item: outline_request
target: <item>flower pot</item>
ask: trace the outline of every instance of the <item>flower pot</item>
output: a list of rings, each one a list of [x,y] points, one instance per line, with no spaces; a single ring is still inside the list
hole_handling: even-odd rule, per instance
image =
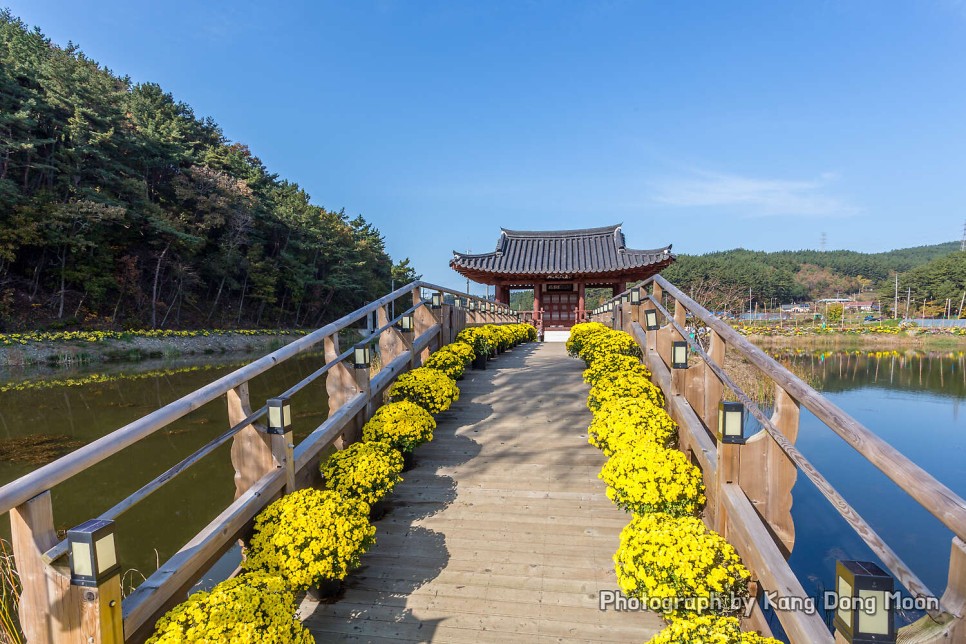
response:
[[[342,580],[338,579],[326,579],[319,582],[317,586],[309,588],[307,592],[307,597],[310,601],[319,602],[324,602],[331,601],[338,597],[342,590]]]
[[[371,522],[381,519],[389,510],[389,503],[387,499],[383,498],[370,505],[369,517]]]
[[[472,363],[472,368],[475,370],[485,370],[486,368],[487,357],[485,354],[474,359]]]
[[[405,451],[407,452],[402,452],[404,461],[403,468],[403,472],[409,471],[413,469],[415,465],[415,459],[412,451]]]

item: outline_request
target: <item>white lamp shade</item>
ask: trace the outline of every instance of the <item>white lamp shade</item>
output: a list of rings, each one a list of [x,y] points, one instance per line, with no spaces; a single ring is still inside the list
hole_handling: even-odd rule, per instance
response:
[[[94,564],[90,545],[86,542],[71,542],[72,567],[74,574],[92,577],[94,576]]]
[[[687,344],[684,342],[674,342],[672,350],[672,363],[675,368],[683,368],[687,366]]]
[[[107,570],[117,565],[116,551],[114,533],[110,533],[95,541],[95,547],[98,571],[98,575]]]
[[[860,589],[858,593],[859,601],[862,606],[874,608],[871,613],[862,608],[858,612],[858,631],[864,634],[886,635],[890,633],[891,616],[886,607],[887,595],[886,591]]]

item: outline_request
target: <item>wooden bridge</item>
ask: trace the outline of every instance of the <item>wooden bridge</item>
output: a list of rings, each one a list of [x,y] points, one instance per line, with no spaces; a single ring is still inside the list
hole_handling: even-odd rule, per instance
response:
[[[424,288],[466,299],[466,295],[419,281],[398,290],[0,489],[0,511],[10,513],[15,556],[23,587],[21,617],[30,642],[143,642],[163,612],[181,601],[212,565],[250,531],[254,515],[285,491],[318,483],[319,458],[357,439],[360,426],[392,382],[467,325],[514,321],[513,313],[474,298],[474,309],[444,304],[434,310],[423,296]],[[654,614],[598,610],[599,592],[617,588],[611,558],[628,517],[612,506],[596,476],[604,458],[586,442],[586,387],[580,380],[581,363],[566,357],[560,344],[525,345],[499,357],[487,371],[471,372],[462,384],[463,398],[440,421],[435,441],[417,451],[417,464],[394,494],[393,511],[378,523],[377,544],[349,580],[346,595],[333,604],[302,603],[302,617],[319,641],[645,641],[664,624]],[[709,496],[705,522],[730,540],[754,574],[754,591],[786,597],[808,597],[786,561],[794,543],[790,491],[798,472],[810,479],[913,596],[935,596],[794,446],[802,406],[887,475],[953,532],[948,583],[937,610],[899,633],[902,641],[966,642],[966,502],[771,359],[662,278],[657,275],[640,284],[641,304],[632,304],[628,292],[618,295],[598,320],[628,331],[637,341],[680,429],[680,446],[702,471]],[[72,587],[66,567],[66,545],[56,534],[50,489],[207,404],[218,404],[225,397],[228,431],[100,515],[112,520],[222,445],[231,442],[237,499],[122,602],[117,589]],[[324,380],[330,407],[329,418],[298,445],[265,433],[260,423],[268,408],[252,408],[246,383],[284,361],[319,346],[325,349],[325,365],[283,394],[290,395]],[[730,389],[765,429],[741,446],[716,441],[717,404]],[[767,416],[737,387],[723,367],[726,350],[734,352],[775,383],[775,413]],[[339,332],[361,324],[372,329],[383,367],[375,374],[345,366],[353,351],[339,346]],[[775,616],[792,643],[833,642],[833,637],[820,614],[779,610]],[[686,369],[672,368],[671,349],[676,340],[690,344],[693,363]],[[770,633],[769,621],[756,609],[745,626]],[[645,308],[657,310],[658,328],[646,331],[641,322]],[[393,324],[408,314],[414,317],[414,331],[404,334]]]

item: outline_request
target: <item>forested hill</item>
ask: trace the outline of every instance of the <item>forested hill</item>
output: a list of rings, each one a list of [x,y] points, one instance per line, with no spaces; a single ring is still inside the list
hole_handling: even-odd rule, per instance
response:
[[[212,118],[201,118],[154,83],[136,84],[98,65],[74,46],[58,47],[4,10],[0,14],[0,331],[42,326],[129,327],[244,326],[316,326],[388,291],[393,267],[379,231],[360,216],[354,218],[312,204],[306,191],[272,173],[244,144],[228,141]],[[406,262],[397,267],[399,280],[414,277]]]
[[[893,279],[896,272],[903,274],[955,253],[960,247],[959,241],[940,244],[895,250],[878,253],[862,253],[844,250],[824,251],[802,250],[798,251],[762,252],[739,249],[692,256],[680,254],[676,262],[661,274],[697,298],[715,308],[731,309],[742,308],[736,302],[748,303],[750,289],[753,300],[763,304],[783,303],[867,292],[870,300],[876,297],[874,291]]]

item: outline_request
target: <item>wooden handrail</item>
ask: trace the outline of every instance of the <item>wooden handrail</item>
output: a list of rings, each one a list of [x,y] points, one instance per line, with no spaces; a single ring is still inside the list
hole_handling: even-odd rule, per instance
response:
[[[424,282],[418,281],[406,285],[281,348],[102,437],[89,444],[5,485],[0,488],[0,513],[4,513],[111,456],[223,395],[228,391],[267,371],[278,364],[313,348],[326,337],[338,332],[372,313],[377,309],[419,288],[424,288],[460,295],[482,302],[487,300]]]
[[[19,563],[31,566],[30,574],[22,577],[31,615],[30,631],[42,639],[52,623],[77,618],[64,600],[69,587],[61,569],[50,565],[66,551],[66,543],[56,539],[48,490],[227,393],[231,427],[109,509],[102,518],[115,518],[233,438],[232,462],[236,471],[237,499],[135,590],[122,604],[125,637],[139,642],[148,636],[155,618],[185,595],[198,578],[251,527],[254,516],[280,494],[314,478],[308,467],[316,464],[324,449],[350,442],[375,403],[398,375],[421,362],[432,348],[452,339],[454,324],[511,322],[520,317],[514,312],[481,310],[467,315],[448,313],[441,319],[430,315],[424,288],[485,304],[488,300],[418,280],[408,284],[271,353],[204,386],[27,475],[0,488],[0,510],[21,519],[13,540]],[[288,389],[283,395],[292,395],[328,373],[336,374],[334,382],[327,381],[330,398],[330,417],[287,455],[274,441],[266,458],[263,428],[254,425],[266,412],[266,407],[250,410],[247,382],[273,367],[321,344],[325,346],[326,364]],[[398,344],[385,356],[388,363],[372,378],[348,371],[343,362],[351,357],[354,347],[339,353],[338,332],[377,312],[381,326],[362,342],[383,342],[401,317],[415,313],[418,336],[404,340],[401,352]],[[390,317],[387,305],[411,294],[412,304]],[[78,631],[71,626],[62,634],[71,642]],[[56,578],[49,585],[43,577]]]
[[[699,319],[720,334],[748,360],[774,381],[894,482],[951,530],[961,539],[966,539],[966,501],[900,452],[777,362],[726,323],[712,315],[703,307],[660,276],[654,276],[654,281]]]
[[[966,540],[966,501],[923,469],[774,360],[729,325],[712,314],[661,276],[656,275],[616,295],[611,301],[630,290],[652,283],[656,284],[699,319],[719,334],[748,360],[780,386],[889,478],[898,485],[961,539]]]
[[[691,339],[682,325],[672,317],[666,308],[652,296],[647,297],[668,320],[722,382],[733,391],[749,412],[760,422],[763,429],[790,459],[807,477],[861,538],[914,597],[932,597],[936,596],[925,584],[833,486],[774,424],[757,405],[730,377],[721,366],[711,359],[699,343]],[[929,611],[935,619],[941,615],[936,611]]]

